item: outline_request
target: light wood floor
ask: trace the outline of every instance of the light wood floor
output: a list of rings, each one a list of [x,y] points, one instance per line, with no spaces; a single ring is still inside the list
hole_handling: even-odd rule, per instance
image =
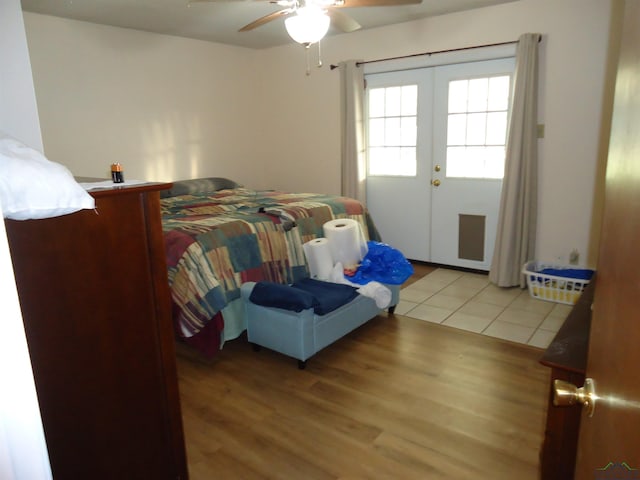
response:
[[[295,360],[265,349],[254,353],[244,337],[228,343],[212,362],[205,362],[179,347],[178,369],[189,469],[192,480],[229,479],[435,479],[536,479],[538,475],[538,456],[543,437],[549,371],[538,364],[540,350],[397,315],[385,315],[377,317],[308,360],[306,370],[299,370]]]

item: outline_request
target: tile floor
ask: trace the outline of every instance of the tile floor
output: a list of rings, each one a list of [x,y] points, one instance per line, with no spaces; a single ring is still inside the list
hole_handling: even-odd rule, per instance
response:
[[[539,300],[531,298],[527,289],[514,288],[504,289],[491,284],[485,275],[439,268],[401,289],[399,304],[396,308],[396,313],[413,318],[462,329],[540,348],[546,348],[554,337],[573,306]]]

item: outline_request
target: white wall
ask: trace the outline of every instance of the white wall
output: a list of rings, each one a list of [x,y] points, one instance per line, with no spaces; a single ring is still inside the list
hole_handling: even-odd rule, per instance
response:
[[[544,39],[540,46],[540,122],[545,124],[545,138],[539,142],[540,174],[540,190],[537,256],[539,260],[567,262],[570,250],[576,247],[586,261],[598,149],[611,2],[603,0],[521,0],[512,3],[329,38],[322,44],[325,64],[351,59],[370,60],[433,51],[516,40],[522,32],[543,33]],[[275,165],[263,179],[266,184],[287,189],[339,191],[339,173],[340,136],[339,113],[339,72],[324,68],[305,79],[303,49],[285,46],[273,49],[260,59],[264,63],[263,90],[273,93],[271,103],[263,106],[266,111],[278,111],[278,126],[262,132],[270,163]],[[289,126],[287,142],[277,133],[281,124]],[[272,101],[287,96],[288,102]],[[269,138],[282,140],[268,142]]]
[[[516,40],[522,32],[537,32],[545,35],[541,45],[540,122],[546,124],[546,136],[540,143],[540,184],[538,260],[565,262],[572,247],[587,255],[597,156],[611,0],[522,0],[506,4],[327,38],[322,45],[325,66],[306,77],[304,48],[296,44],[256,51],[29,14],[25,15],[46,153],[54,160],[69,166],[76,175],[105,175],[109,164],[116,160],[123,162],[127,178],[167,180],[207,175],[229,176],[251,187],[338,193],[340,189],[340,157],[339,72],[330,70],[327,65],[349,59],[374,59],[483,44]]]
[[[0,290],[2,297],[2,309],[0,343],[0,426],[0,477],[4,480],[42,480],[51,478],[51,473],[25,334],[7,240],[4,222],[0,220]],[[19,0],[1,0],[0,5],[0,129],[41,150],[42,144],[21,9]]]
[[[2,60],[0,67],[0,130],[5,132],[34,148],[42,151],[42,140],[34,90],[29,55],[27,48],[25,29],[19,0],[3,0],[0,4],[0,52]]]
[[[226,176],[242,179],[245,171],[254,169],[250,134],[253,130],[252,106],[256,101],[253,91],[255,73],[251,67],[252,50],[175,37],[104,26],[29,13],[24,13],[39,111],[42,124],[45,152],[49,159],[67,165],[76,176],[109,177],[109,165],[116,161],[122,163],[126,179],[169,180],[207,176]]]

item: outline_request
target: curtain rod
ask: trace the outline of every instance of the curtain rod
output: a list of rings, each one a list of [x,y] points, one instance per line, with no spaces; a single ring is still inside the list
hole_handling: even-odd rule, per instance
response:
[[[480,45],[450,49],[428,52],[407,55],[366,61],[357,62],[356,65],[359,66],[371,63],[410,58],[421,56],[430,56],[436,54],[447,53],[466,50],[470,50],[480,48],[490,47],[514,44],[518,43],[518,39],[514,41],[511,41],[489,44]],[[338,65],[329,65],[331,70],[338,68]],[[541,36],[539,36],[537,41],[541,42]]]

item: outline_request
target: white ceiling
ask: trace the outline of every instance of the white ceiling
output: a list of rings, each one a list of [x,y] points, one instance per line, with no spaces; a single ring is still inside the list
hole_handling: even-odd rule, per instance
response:
[[[238,29],[258,18],[283,8],[264,0],[221,0],[203,1],[175,0],[21,0],[24,11],[33,12],[101,24],[178,36],[258,49],[281,45],[292,42],[285,31],[282,17],[254,30],[240,33]],[[347,13],[365,28],[370,28],[409,21],[427,17],[510,2],[516,0],[422,0],[421,4],[407,6],[342,8],[342,12]],[[328,35],[343,33],[332,28]]]

